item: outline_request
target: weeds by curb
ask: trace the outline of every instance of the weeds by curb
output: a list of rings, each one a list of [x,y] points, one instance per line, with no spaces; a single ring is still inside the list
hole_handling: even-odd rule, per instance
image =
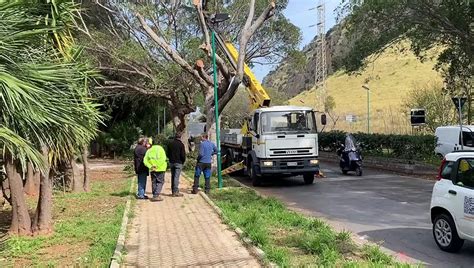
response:
[[[130,216],[130,211],[132,200],[133,192],[133,188],[135,184],[135,180],[132,179],[130,184],[129,195],[124,212],[120,231],[117,241],[116,247],[114,253],[114,254],[111,259],[110,267],[112,268],[116,268],[120,267],[120,263],[122,262],[122,252],[124,248],[127,230],[128,223]]]

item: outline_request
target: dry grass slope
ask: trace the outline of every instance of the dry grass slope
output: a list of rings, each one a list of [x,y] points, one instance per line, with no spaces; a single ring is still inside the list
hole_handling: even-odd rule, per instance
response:
[[[366,79],[370,79],[369,86],[371,90],[371,107],[370,111],[371,117],[371,132],[384,133],[409,133],[411,129],[409,122],[409,113],[403,104],[407,97],[408,92],[418,85],[423,85],[429,82],[441,80],[440,74],[433,69],[434,61],[428,60],[422,63],[410,52],[406,48],[404,52],[400,52],[400,46],[407,48],[407,44],[388,48],[363,71],[358,75],[349,75],[339,72],[332,75],[327,79],[327,95],[332,96],[336,102],[334,113],[340,118],[334,129],[355,132],[367,130],[367,92],[361,87]],[[319,111],[324,109],[317,104],[317,95],[320,90],[314,88],[296,96],[289,101],[290,104],[310,106]],[[357,115],[357,122],[353,123],[346,122],[345,117],[350,114]],[[329,129],[333,129],[330,122]]]

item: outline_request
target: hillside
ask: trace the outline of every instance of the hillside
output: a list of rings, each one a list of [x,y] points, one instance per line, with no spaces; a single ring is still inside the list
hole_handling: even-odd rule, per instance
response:
[[[409,133],[411,130],[408,110],[403,104],[408,94],[413,88],[435,82],[441,82],[440,74],[433,70],[434,62],[430,61],[422,63],[410,52],[400,53],[398,49],[391,47],[383,52],[378,58],[359,75],[350,76],[341,72],[337,72],[329,76],[327,80],[327,95],[334,97],[335,107],[332,117],[339,118],[334,128],[340,130],[356,132],[367,130],[367,92],[362,87],[366,78],[371,79],[369,86],[371,90],[370,100],[371,112],[371,131],[381,133]],[[317,110],[322,110],[321,106],[316,108],[316,97],[317,89],[311,89],[300,94],[289,100],[290,104],[310,106]],[[357,119],[353,124],[345,120],[347,115],[355,115]],[[332,121],[327,128],[333,129]]]
[[[267,88],[272,88],[282,92],[291,97],[296,95],[303,91],[310,89],[314,84],[314,80],[315,70],[317,41],[314,39],[301,50],[304,58],[303,62],[295,62],[290,58],[288,58],[281,63],[277,68],[269,73],[263,80],[262,84]],[[326,58],[328,74],[332,74],[335,68],[334,68],[332,63],[338,61],[338,59],[348,52],[349,43],[343,34],[344,30],[338,25],[336,25],[326,33],[326,44],[327,58]]]
[[[335,102],[335,106],[330,118],[337,122],[329,122],[327,128],[354,132],[367,131],[367,92],[361,87],[368,78],[371,91],[371,132],[386,133],[409,133],[411,129],[409,122],[409,110],[403,105],[407,97],[408,93],[416,87],[424,86],[429,83],[441,83],[440,74],[433,70],[434,61],[428,60],[422,63],[410,51],[407,43],[401,43],[388,48],[376,58],[372,57],[373,62],[358,75],[349,75],[339,71],[335,71],[338,59],[341,59],[348,50],[349,43],[345,39],[339,26],[335,26],[327,35],[328,67],[327,90],[327,96],[331,96]],[[314,88],[314,52],[316,48],[314,40],[302,50],[307,59],[303,68],[295,66],[291,59],[286,60],[266,77],[264,79],[264,86],[283,92],[291,97],[288,103],[299,105],[310,106],[321,112],[324,107],[317,107],[317,97],[319,90]],[[355,115],[356,121],[351,123],[346,120],[346,116]]]

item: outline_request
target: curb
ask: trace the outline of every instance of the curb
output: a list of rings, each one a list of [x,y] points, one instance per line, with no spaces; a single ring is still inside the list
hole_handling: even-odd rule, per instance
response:
[[[114,254],[111,259],[110,268],[118,268],[120,267],[120,263],[122,260],[122,251],[125,245],[125,241],[129,216],[131,205],[132,198],[133,188],[135,184],[135,180],[132,179],[129,192],[130,193],[127,201],[123,216],[122,221],[120,232],[117,241],[116,247],[114,253]]]
[[[238,227],[234,227],[231,225],[227,224],[239,237],[241,240],[254,256],[258,258],[261,263],[265,263],[266,255],[264,251],[260,248],[256,246],[252,243],[252,240],[245,236],[243,230]],[[222,220],[225,216],[220,208],[203,192],[199,190],[199,194],[211,207],[219,216]],[[256,192],[256,191],[251,188],[247,186],[242,184],[236,180],[243,188],[246,188]],[[269,267],[279,267],[274,263],[269,261]],[[182,176],[186,178],[189,182],[191,180],[183,171]],[[258,196],[260,194],[257,192]]]

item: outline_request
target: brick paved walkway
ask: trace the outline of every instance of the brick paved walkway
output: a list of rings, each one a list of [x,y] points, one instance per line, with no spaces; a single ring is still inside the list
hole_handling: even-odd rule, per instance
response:
[[[165,201],[159,202],[151,202],[147,200],[139,200],[135,207],[135,215],[128,229],[128,234],[125,248],[126,252],[124,266],[131,267],[261,267],[258,262],[241,243],[236,234],[223,224],[218,216],[200,195],[194,195],[188,194],[191,183],[182,178],[180,187],[184,197],[177,198],[169,196],[171,192],[170,185],[170,174],[166,174],[166,185],[163,191]],[[151,197],[151,183],[147,181],[147,195]]]

